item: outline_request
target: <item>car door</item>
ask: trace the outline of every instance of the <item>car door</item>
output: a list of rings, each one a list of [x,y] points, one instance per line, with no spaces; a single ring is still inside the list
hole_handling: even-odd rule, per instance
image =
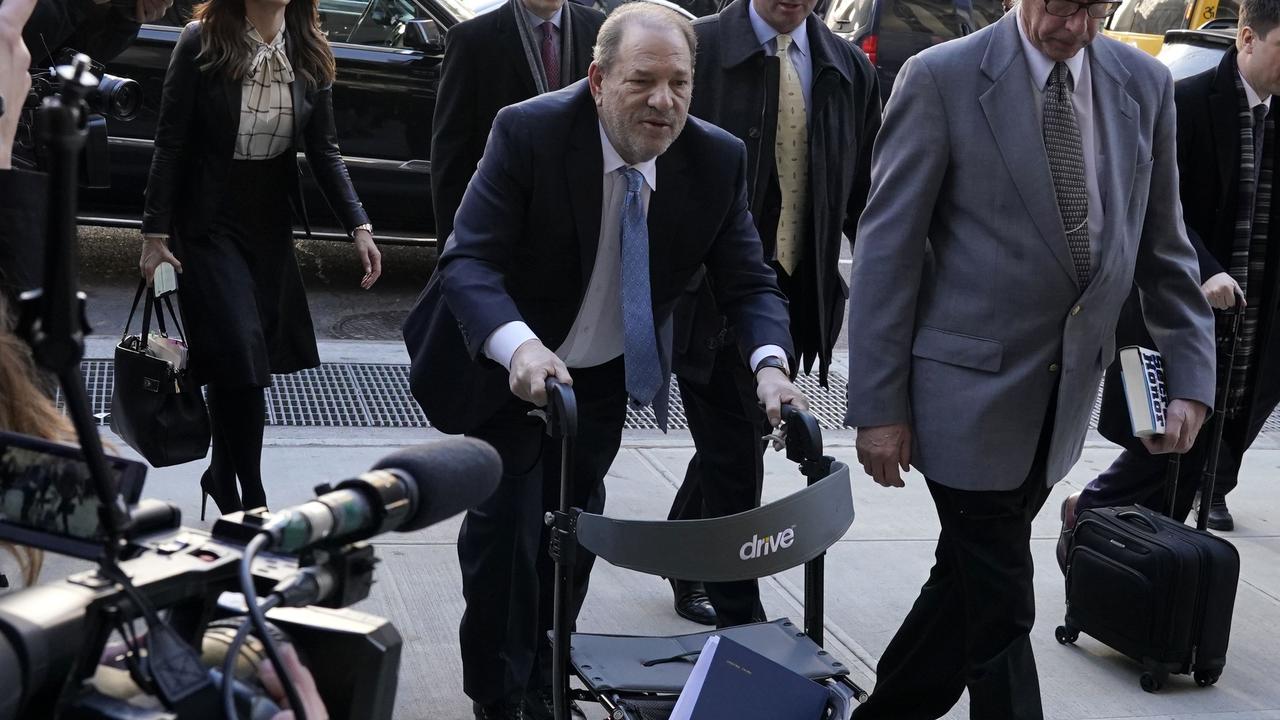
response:
[[[135,41],[106,67],[107,73],[133,79],[139,83],[141,99],[138,112],[128,122],[108,118],[109,151],[108,158],[111,187],[104,189],[83,189],[80,194],[79,217],[82,224],[116,226],[140,226],[146,182],[150,167],[155,131],[164,79],[172,52],[182,29],[175,20],[171,23],[143,25]]]
[[[332,92],[338,140],[355,188],[381,240],[422,242],[433,238],[435,222],[430,199],[430,149],[432,122],[443,52],[443,30],[455,23],[457,18],[443,5],[412,0],[319,0],[320,17],[336,57],[337,75]],[[314,234],[342,234],[303,161],[305,198]]]

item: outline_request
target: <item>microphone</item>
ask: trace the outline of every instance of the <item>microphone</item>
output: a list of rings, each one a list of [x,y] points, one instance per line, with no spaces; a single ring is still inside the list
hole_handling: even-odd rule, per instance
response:
[[[497,452],[485,442],[470,438],[451,438],[400,450],[379,460],[370,471],[341,482],[332,491],[326,485],[318,488],[319,496],[303,504],[272,513],[259,530],[271,536],[270,551],[289,553],[325,542],[356,542],[388,531],[413,532],[444,520],[481,503],[496,489],[502,473],[502,464]]]

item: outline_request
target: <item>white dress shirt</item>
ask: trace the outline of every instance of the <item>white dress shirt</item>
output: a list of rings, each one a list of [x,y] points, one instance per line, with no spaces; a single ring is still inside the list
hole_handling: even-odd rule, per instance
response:
[[[797,72],[801,84],[806,110],[811,109],[812,83],[812,60],[806,27],[808,22],[803,22],[789,34],[792,39],[791,49],[788,53],[791,61]],[[768,55],[773,56],[777,54],[777,43],[776,38],[780,33],[771,26],[757,13],[754,3],[748,2],[750,22],[758,40]]]
[[[285,33],[283,26],[271,43],[266,43],[256,29],[250,24],[246,32],[256,51],[249,70],[242,82],[240,117],[233,158],[239,160],[261,160],[274,158],[288,151],[293,146],[294,124],[294,111],[290,84],[295,77],[286,52]]]
[[[1254,89],[1237,67],[1237,72],[1245,89],[1248,102],[1251,109],[1256,107],[1261,104],[1267,106],[1269,110],[1272,96],[1268,94],[1265,98],[1260,96],[1258,92]]]
[[[594,367],[615,359],[623,354],[621,279],[621,224],[622,202],[626,193],[626,179],[619,170],[628,166],[609,140],[601,124],[599,130],[603,159],[601,222],[595,262],[582,304],[567,336],[555,352],[568,367]],[[525,341],[538,338],[523,320],[504,323],[492,333],[482,346],[485,355],[509,370],[514,353]],[[641,189],[644,215],[647,219],[650,195],[656,191],[656,158],[633,166],[646,180]],[[786,353],[777,345],[764,345],[754,351],[750,360],[752,369],[767,356],[774,356],[786,363]]]
[[[1072,81],[1072,102],[1081,136],[1088,206],[1088,224],[1092,270],[1096,274],[1100,255],[1100,237],[1104,222],[1104,208],[1102,203],[1098,175],[1098,144],[1094,119],[1090,65],[1086,61],[1087,48],[1065,61]],[[1033,45],[1027,37],[1019,3],[1017,24],[1035,95],[1034,109],[1038,126],[1043,124],[1043,92],[1055,62]]]
[[[558,32],[561,28],[561,18],[563,10],[563,5],[549,19],[545,19],[532,12],[521,2],[520,6],[523,10],[531,28],[535,31],[535,37],[541,38],[539,27],[545,22],[551,22]]]

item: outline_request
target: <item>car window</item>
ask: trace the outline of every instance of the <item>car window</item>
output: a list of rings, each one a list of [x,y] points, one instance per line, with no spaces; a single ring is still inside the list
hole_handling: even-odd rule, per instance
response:
[[[953,0],[894,0],[891,4],[890,10],[881,16],[881,31],[885,33],[923,33],[938,38],[948,39],[958,35],[959,23]]]
[[[403,47],[405,31],[409,21],[427,16],[410,0],[370,0],[354,24],[346,40],[348,43],[385,47]],[[322,4],[328,0],[320,0]]]
[[[1220,0],[1215,15],[1212,19],[1221,20],[1238,20],[1239,16],[1239,4],[1238,0]]]
[[[1112,31],[1157,35],[1163,35],[1165,31],[1183,27],[1191,3],[1187,0],[1125,0],[1117,12],[1110,26]]]
[[[367,0],[319,0],[318,5],[321,26],[328,39],[332,42],[346,42],[367,7]]]

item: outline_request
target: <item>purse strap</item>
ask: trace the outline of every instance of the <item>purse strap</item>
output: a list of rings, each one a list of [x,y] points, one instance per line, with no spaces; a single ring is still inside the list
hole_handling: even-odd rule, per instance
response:
[[[139,303],[142,299],[147,286],[145,279],[139,279],[139,284],[133,300],[126,324],[122,332],[121,345],[127,339],[130,328]]]
[[[127,337],[140,301],[143,302],[142,327],[140,338],[141,349],[146,350],[152,317],[154,316],[157,326],[161,333],[167,336],[168,332],[164,316],[164,309],[167,308],[173,324],[180,337],[186,340],[186,334],[184,329],[185,319],[181,312],[181,304],[179,300],[176,309],[169,293],[160,298],[164,305],[156,301],[152,292],[148,292],[148,286],[144,278],[140,280],[121,339],[122,344]]]
[[[179,337],[185,342],[187,339],[184,327],[185,325],[185,317],[182,313],[180,300],[170,299],[174,296],[170,293],[161,297],[169,312],[171,319]],[[162,323],[162,314],[158,308],[157,315],[158,320]],[[164,326],[160,325],[163,332]],[[175,311],[175,303],[177,307]]]

